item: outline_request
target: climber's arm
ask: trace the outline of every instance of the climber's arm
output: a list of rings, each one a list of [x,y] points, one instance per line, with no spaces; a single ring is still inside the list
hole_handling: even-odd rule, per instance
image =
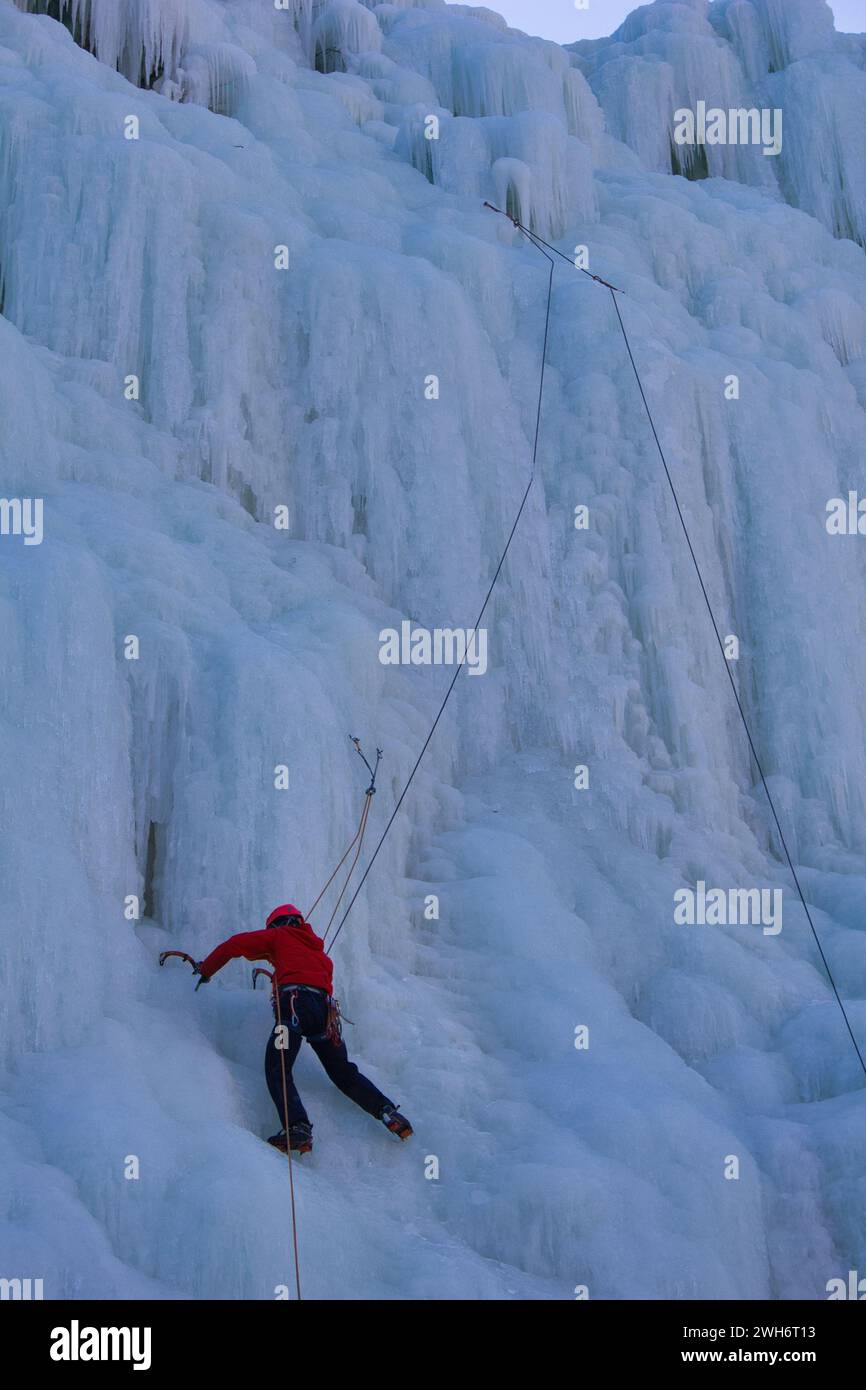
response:
[[[232,959],[240,957],[250,960],[267,960],[272,962],[273,931],[263,930],[236,934],[220,944],[200,963],[199,970],[203,981],[208,980]]]

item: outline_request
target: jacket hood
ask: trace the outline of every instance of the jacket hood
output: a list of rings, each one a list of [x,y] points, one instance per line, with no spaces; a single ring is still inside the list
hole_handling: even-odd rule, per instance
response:
[[[266,927],[270,927],[274,921],[285,916],[299,916],[303,921],[303,914],[297,907],[290,903],[287,903],[274,908],[267,918]]]

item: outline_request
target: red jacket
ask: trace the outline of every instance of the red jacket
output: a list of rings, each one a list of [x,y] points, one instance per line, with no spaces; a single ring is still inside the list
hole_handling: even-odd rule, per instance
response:
[[[318,986],[331,994],[333,983],[333,967],[330,957],[325,953],[323,940],[316,935],[308,923],[300,927],[280,926],[234,935],[216,947],[201,964],[201,975],[210,978],[230,960],[239,957],[249,960],[266,960],[274,967],[277,984],[292,983]]]

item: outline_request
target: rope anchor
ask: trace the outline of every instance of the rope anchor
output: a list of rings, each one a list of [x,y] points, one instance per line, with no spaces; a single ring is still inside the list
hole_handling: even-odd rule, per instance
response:
[[[484,207],[506,218],[532,242],[540,250],[543,246],[556,254],[574,269],[578,270],[592,280],[604,286],[614,293],[624,294],[625,291],[599,276],[578,265],[562,252],[522,224],[519,219],[485,200]]]
[[[375,794],[376,789],[375,783],[379,765],[383,755],[383,751],[377,747],[376,752],[376,759],[375,768],[371,766],[362,749],[359,738],[355,736],[349,735],[349,738],[371,775],[371,781],[366,793],[367,796]]]
[[[361,854],[370,810],[376,790],[376,779],[380,762],[383,756],[383,750],[377,747],[375,765],[371,765],[364,752],[359,737],[350,735],[349,739],[370,774],[370,783],[365,792],[363,808],[356,832],[343,855],[306,915],[308,921],[352,852],[355,852],[323,936],[327,937],[354,872]]]

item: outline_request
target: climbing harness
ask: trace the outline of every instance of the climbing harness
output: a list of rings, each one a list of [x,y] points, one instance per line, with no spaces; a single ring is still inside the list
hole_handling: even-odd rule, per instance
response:
[[[342,1013],[339,999],[334,996],[328,996],[328,1006],[327,1025],[324,1032],[310,1041],[327,1040],[337,1045],[342,1041],[342,1026],[344,1022],[354,1026],[353,1021]],[[252,988],[256,990],[258,978],[264,975],[271,983],[274,993],[277,989],[275,972],[270,971],[263,967],[255,967],[252,972]],[[301,990],[308,990],[317,994],[324,992],[316,988],[307,986],[291,986],[294,992]],[[293,1001],[292,999],[294,1017],[294,998]],[[276,1004],[274,1010],[276,1014]]]
[[[322,1033],[308,1036],[308,1041],[315,1042],[326,1040],[336,1046],[342,1042],[342,1021],[352,1024],[351,1020],[342,1015],[339,999],[331,995],[327,995],[326,1027]],[[298,993],[305,992],[324,996],[324,991],[316,987],[301,985],[287,985],[277,986],[275,981],[273,987],[275,997],[278,992],[289,991],[288,996],[291,1012],[291,1026],[296,1030],[300,1026],[295,1006]],[[276,997],[273,1005],[276,1013]]]
[[[327,995],[328,1010],[325,1030],[320,1034],[309,1037],[309,1041],[326,1040],[338,1046],[342,1040],[342,1026],[344,1022],[354,1026],[353,1021],[342,1013],[340,1002],[336,996]],[[300,990],[320,995],[325,992],[317,987],[301,985],[277,985],[275,973],[262,967],[255,967],[252,972],[252,988],[256,990],[258,977],[264,975],[271,981],[272,989],[275,996],[278,989],[291,989],[292,1026],[297,1026],[298,1020],[295,1011],[295,997]],[[274,999],[273,1006],[276,1014],[276,1003]]]

